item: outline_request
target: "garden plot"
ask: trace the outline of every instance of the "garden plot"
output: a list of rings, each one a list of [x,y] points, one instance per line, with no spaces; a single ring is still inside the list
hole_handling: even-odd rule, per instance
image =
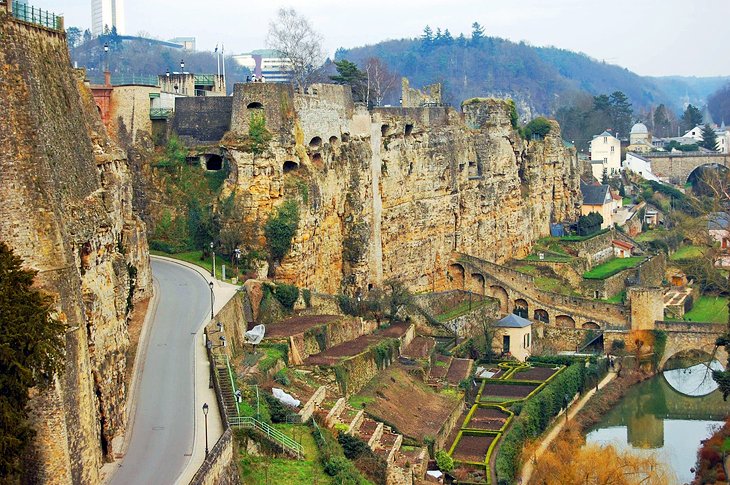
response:
[[[355,356],[381,341],[391,338],[400,338],[406,333],[410,325],[409,323],[401,322],[379,330],[372,334],[362,336],[330,348],[318,354],[313,355],[307,358],[304,363],[306,365],[334,365],[344,358]]]
[[[522,370],[518,370],[512,377],[513,379],[520,380],[545,381],[560,370],[560,367],[532,367],[527,369]]]
[[[477,407],[471,415],[468,421],[464,423],[463,428],[476,429],[494,431],[499,431],[504,427],[511,415],[510,413],[501,410],[497,408],[481,407]]]
[[[535,383],[524,383],[510,382],[486,381],[481,394],[480,402],[498,402],[516,400],[525,398],[542,384]]]
[[[265,339],[274,339],[283,337],[287,337],[303,333],[307,330],[315,326],[322,325],[343,318],[335,315],[309,315],[305,316],[298,316],[286,319],[280,322],[271,324],[266,327]]]
[[[495,435],[472,435],[462,434],[458,440],[453,450],[451,455],[454,460],[458,461],[476,463],[485,462],[487,453],[492,443],[498,437]]]

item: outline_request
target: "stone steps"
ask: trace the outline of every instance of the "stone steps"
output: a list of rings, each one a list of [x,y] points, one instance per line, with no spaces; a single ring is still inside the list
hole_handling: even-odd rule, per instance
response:
[[[225,411],[227,416],[230,417],[238,416],[238,411],[237,402],[230,379],[227,367],[217,367],[216,370],[219,384],[223,398]]]

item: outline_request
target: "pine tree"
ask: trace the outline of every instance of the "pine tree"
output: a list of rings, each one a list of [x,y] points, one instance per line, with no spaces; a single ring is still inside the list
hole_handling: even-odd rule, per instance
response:
[[[660,104],[656,109],[653,116],[654,134],[661,137],[668,135],[671,125],[667,112],[666,108],[664,104]]]
[[[609,110],[614,130],[618,133],[628,135],[633,114],[632,105],[629,101],[627,96],[622,91],[614,91],[609,97]]]
[[[51,316],[51,299],[32,286],[35,272],[22,269],[22,262],[5,243],[0,242],[0,451],[0,483],[12,483],[18,480],[20,469],[20,459],[26,451],[34,433],[27,420],[27,404],[29,400],[29,390],[34,387],[42,387],[50,382],[53,376],[62,369],[65,338],[65,326]]]
[[[442,40],[443,44],[448,45],[452,44],[454,39],[452,35],[449,30],[450,29],[446,29],[443,34],[442,36]]]
[[[472,42],[477,43],[483,39],[484,37],[484,29],[478,22],[474,22],[472,25]]]
[[[697,126],[701,125],[703,117],[701,111],[696,107],[690,104],[688,105],[681,118],[681,126],[684,131],[689,131]]]
[[[699,144],[699,146],[712,151],[717,151],[717,137],[715,132],[713,128],[709,124],[705,124],[702,130],[702,134],[703,140]]]
[[[423,31],[423,33],[421,37],[421,42],[423,46],[430,46],[433,42],[433,32],[429,25],[426,25],[426,26]]]

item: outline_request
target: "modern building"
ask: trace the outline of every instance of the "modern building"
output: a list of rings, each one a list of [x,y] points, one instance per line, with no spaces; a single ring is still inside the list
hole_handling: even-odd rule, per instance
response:
[[[117,34],[124,35],[126,30],[124,11],[124,0],[91,0],[92,22],[92,36],[98,36],[103,35],[106,31],[116,27]]]
[[[264,78],[266,82],[290,82],[292,71],[292,63],[290,59],[285,57],[278,51],[269,49],[261,49],[246,53],[232,56],[235,62],[242,66],[247,68],[259,79]]]
[[[184,50],[189,51],[196,51],[196,37],[177,37],[169,40],[169,42],[181,45]]]
[[[610,177],[619,174],[621,166],[621,145],[620,140],[607,131],[605,131],[599,135],[594,136],[591,142],[590,147],[591,169],[593,177],[601,182],[604,172]]]
[[[166,93],[191,97],[194,96],[226,96],[226,87],[224,75],[212,74],[207,74],[184,72],[169,72],[165,74],[158,76],[160,89],[161,93]]]

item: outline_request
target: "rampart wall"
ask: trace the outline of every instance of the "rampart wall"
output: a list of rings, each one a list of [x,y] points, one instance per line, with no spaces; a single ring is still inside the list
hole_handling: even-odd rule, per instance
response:
[[[172,123],[172,130],[186,143],[190,145],[217,143],[231,127],[231,117],[233,106],[233,98],[224,96],[203,96],[199,97],[175,97],[175,111]],[[147,115],[149,120],[149,109]]]

